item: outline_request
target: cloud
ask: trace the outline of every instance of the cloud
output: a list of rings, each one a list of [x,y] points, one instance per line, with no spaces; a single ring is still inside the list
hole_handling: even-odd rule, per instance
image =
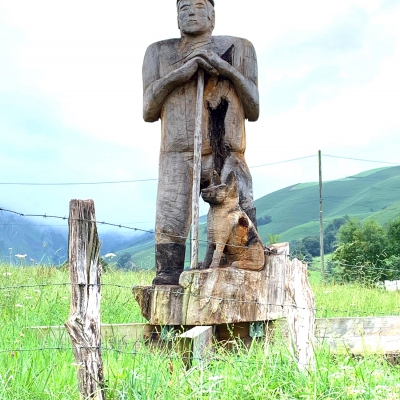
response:
[[[394,40],[383,27],[375,23],[372,16],[362,9],[353,7],[348,15],[337,17],[328,27],[310,32],[292,32],[289,36],[281,40],[264,54],[260,62],[264,62],[268,67],[262,71],[266,84],[263,90],[266,100],[265,107],[268,113],[279,113],[297,106],[300,102],[310,107],[341,94],[344,88],[351,86],[359,86],[368,83],[378,72],[384,59],[394,52],[395,44]]]
[[[85,182],[157,178],[160,123],[149,124],[142,121],[142,99],[141,66],[146,47],[154,41],[178,36],[175,5],[162,0],[153,3],[116,0],[111,3],[72,0],[65,2],[50,0],[16,1],[0,3],[0,157],[2,161],[0,181]],[[250,166],[317,153],[319,148],[325,152],[368,158],[378,157],[390,161],[398,159],[394,148],[398,147],[399,121],[400,19],[398,2],[375,0],[340,0],[324,2],[317,0],[269,2],[258,0],[234,8],[230,0],[219,0],[216,6],[217,22],[215,34],[228,34],[249,38],[258,52],[261,101],[261,119],[256,123],[247,125],[248,148],[246,156]],[[155,210],[156,182],[102,186],[46,187],[20,187],[0,186],[2,201],[26,211],[66,215],[70,198],[94,198],[99,218],[121,223],[150,221],[151,228]],[[256,197],[297,182],[317,179],[315,158],[252,170]],[[331,160],[327,166],[326,176],[337,177],[352,174],[377,165]]]

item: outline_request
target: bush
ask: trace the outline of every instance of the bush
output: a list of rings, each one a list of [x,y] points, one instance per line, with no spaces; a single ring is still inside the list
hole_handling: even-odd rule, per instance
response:
[[[259,226],[266,225],[272,222],[272,217],[268,215],[266,215],[257,219],[257,225]]]
[[[355,218],[350,218],[348,222],[340,228],[338,235],[338,245],[333,255],[336,267],[336,272],[342,281],[349,282],[353,282],[372,283],[385,280],[399,279],[399,269],[396,263],[399,260],[400,254],[390,254],[390,249],[395,247],[395,240],[390,247],[390,241],[388,237],[388,228],[384,228],[376,220],[367,220],[362,224]]]

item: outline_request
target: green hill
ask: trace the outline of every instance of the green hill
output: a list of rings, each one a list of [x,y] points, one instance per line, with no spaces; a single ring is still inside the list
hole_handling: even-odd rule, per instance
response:
[[[354,216],[362,220],[369,218],[375,218],[382,224],[400,213],[400,166],[369,170],[357,175],[323,183],[323,202],[324,222],[325,226],[334,219],[345,215]],[[268,234],[280,234],[280,241],[291,241],[295,239],[300,239],[306,236],[319,234],[319,184],[315,183],[299,183],[269,194],[255,201],[258,219],[269,215],[272,219],[270,223],[258,227],[260,235],[264,243],[268,243]],[[149,237],[146,241],[119,252],[119,256],[125,252],[132,254],[132,261],[139,267],[150,268],[154,266],[154,239]],[[206,243],[205,222],[200,227],[200,260],[204,257]],[[188,245],[187,254],[186,260],[189,260],[189,247]]]
[[[66,230],[58,229],[45,225],[41,226],[37,222],[4,212],[0,212],[0,262],[5,261],[13,263],[23,263],[24,265],[37,264],[59,264],[63,262],[67,259],[67,238],[68,234]],[[23,262],[14,256],[18,254],[22,255],[27,254]]]
[[[32,218],[23,217],[4,211],[0,211],[0,263],[4,261],[22,265],[47,264],[59,265],[66,261],[68,257],[68,227],[66,222],[63,227],[55,227],[50,224],[47,225]],[[126,248],[134,242],[137,246],[141,243],[136,233],[127,235],[113,232],[98,233],[102,243],[101,250],[101,254],[104,254]],[[143,236],[142,240],[148,241],[148,238],[153,241],[153,234],[148,236]],[[19,254],[22,255],[26,254],[25,259],[20,259],[15,256]]]

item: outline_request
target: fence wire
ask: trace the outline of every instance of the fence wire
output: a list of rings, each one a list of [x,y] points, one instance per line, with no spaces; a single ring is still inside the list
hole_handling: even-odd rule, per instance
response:
[[[298,306],[295,304],[290,304],[286,302],[281,303],[261,302],[258,300],[240,300],[233,298],[208,295],[201,295],[190,292],[190,296],[194,298],[203,299],[208,301],[213,300],[219,302],[224,302],[241,305],[246,304],[267,308],[274,307],[279,307],[283,309],[287,309],[291,308],[306,311],[311,311],[320,314],[330,314],[334,313],[349,314],[354,314],[370,316],[370,315],[379,316],[386,316],[391,313],[393,316],[400,315],[400,305],[391,311],[382,312],[382,308],[373,308],[366,310],[362,310],[356,309],[350,305],[348,309],[334,308],[325,308],[319,307],[311,308]],[[140,287],[145,285],[125,285],[104,283],[98,284],[86,284],[78,283],[64,282],[62,283],[43,283],[24,285],[1,286],[0,291],[21,290],[50,287],[70,287],[74,286],[83,287],[95,287],[123,289],[131,292],[135,286]],[[164,292],[177,296],[183,296],[184,294],[182,290],[172,290],[165,288],[162,286],[148,286],[147,287],[147,293]]]
[[[30,214],[22,213],[0,207],[0,212],[6,212],[23,217],[33,217],[58,219],[70,222],[71,221],[91,223],[107,226],[136,231],[156,235],[172,237],[178,239],[182,239],[186,241],[190,241],[194,240],[187,237],[188,236],[166,234],[162,232],[156,232],[153,230],[148,230],[135,227],[130,227],[125,225],[112,223],[104,221],[100,221],[87,219],[72,219],[68,217],[64,217],[45,214]],[[326,262],[332,262],[336,265],[352,268],[366,268],[377,271],[398,272],[400,268],[387,268],[377,267],[373,265],[351,264],[329,260]],[[198,243],[209,244],[216,246],[220,244],[226,245],[223,243],[202,239],[198,239]],[[233,248],[237,248],[248,249],[248,246],[228,245]],[[296,256],[292,254],[288,254],[289,257]],[[321,261],[317,261],[315,262],[321,263]],[[3,257],[7,259],[7,256]]]

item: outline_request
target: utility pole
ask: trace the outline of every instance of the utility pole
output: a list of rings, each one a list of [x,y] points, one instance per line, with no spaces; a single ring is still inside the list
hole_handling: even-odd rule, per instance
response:
[[[322,166],[321,151],[320,149],[318,153],[319,165],[319,190],[320,212],[320,247],[321,269],[321,278],[323,283],[325,283],[324,259],[324,237],[323,216],[323,207],[322,186]]]

